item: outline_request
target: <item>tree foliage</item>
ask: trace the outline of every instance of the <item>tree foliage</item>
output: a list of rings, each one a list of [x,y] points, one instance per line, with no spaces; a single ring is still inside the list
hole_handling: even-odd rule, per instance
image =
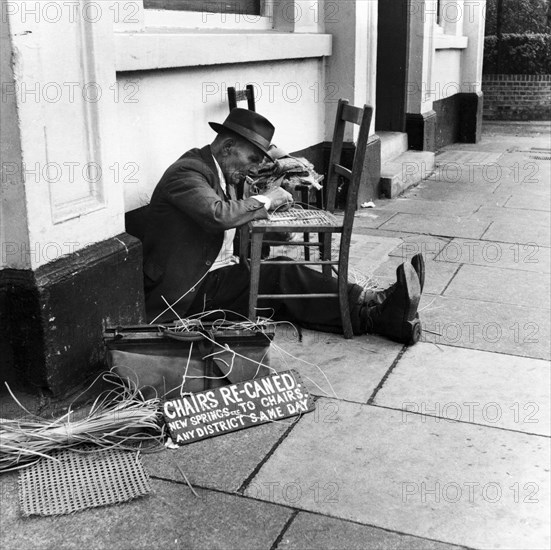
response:
[[[500,68],[497,67],[497,53],[498,41],[496,36],[489,36],[485,37],[483,74],[528,74],[532,75],[541,74],[551,74],[551,34],[546,33],[530,34],[503,34],[500,49]]]
[[[551,9],[550,0],[502,0],[502,25],[501,32],[508,34],[514,33],[518,34],[527,33],[547,33],[551,32],[550,23]],[[486,13],[485,32],[486,36],[497,35],[497,18],[498,0],[487,0],[486,7]]]

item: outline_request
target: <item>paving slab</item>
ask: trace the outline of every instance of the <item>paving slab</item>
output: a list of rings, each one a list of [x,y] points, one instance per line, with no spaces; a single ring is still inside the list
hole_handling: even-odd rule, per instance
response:
[[[499,187],[507,187],[513,197],[521,196],[538,198],[544,201],[548,202],[551,196],[551,188],[548,181],[548,185],[544,186],[520,186],[510,185],[508,186],[502,185]]]
[[[439,165],[451,163],[467,165],[471,164],[476,165],[486,165],[495,164],[503,152],[492,152],[468,149],[463,149],[459,150],[454,148],[444,150],[436,155],[436,164]]]
[[[375,397],[374,404],[438,416],[447,419],[476,423],[529,433],[551,436],[551,416],[550,401],[551,375],[547,361],[432,344],[420,342],[406,350]]]
[[[298,341],[297,333],[283,325],[278,328],[276,343],[282,348],[278,350],[274,344],[270,351],[270,364],[279,371],[294,368],[300,373],[307,388],[312,394],[365,403],[369,398],[402,349],[401,345],[375,335],[366,335],[356,336],[351,340],[346,340],[340,335],[328,334],[304,330],[302,343]],[[330,415],[330,407],[326,407],[326,414]]]
[[[511,270],[488,266],[462,265],[443,294],[450,297],[461,297],[482,302],[492,302],[522,306],[532,305],[536,307],[549,309],[551,305],[551,283],[549,274],[517,270],[512,273]]]
[[[451,238],[440,237],[429,235],[403,233],[401,238],[402,242],[388,254],[391,256],[398,256],[404,260],[409,259],[415,254],[420,253],[424,255],[425,259],[434,257],[440,254],[445,247],[450,242]]]
[[[539,163],[517,155],[502,155],[497,162],[488,165],[458,164],[453,162],[439,164],[426,180],[430,182],[438,182],[452,184],[475,185],[486,191],[494,191],[500,186],[505,185],[513,189],[521,189],[528,193],[535,189],[544,191],[549,180],[549,168],[543,163]]]
[[[542,191],[548,188],[551,169],[551,162],[544,162],[537,160],[540,157],[529,152],[507,153],[500,158],[499,163],[501,170],[499,174],[500,178],[500,183],[509,185],[530,192],[534,190],[538,190]],[[496,168],[496,174],[500,170]],[[488,177],[493,177],[488,173]]]
[[[263,466],[245,493],[273,502],[290,503],[300,509],[449,543],[482,548],[549,549],[549,438],[458,422],[443,422],[434,418],[384,408],[341,402],[336,423],[316,423],[312,415],[304,417]]]
[[[440,254],[435,257],[436,262],[458,263],[488,267],[547,273],[551,272],[551,249],[528,243],[510,243],[480,240],[458,239],[451,239],[441,250]]]
[[[107,549],[193,548],[197,549],[270,548],[293,512],[289,509],[231,495],[198,489],[199,498],[195,497],[186,485],[152,479],[152,494],[121,505],[86,510],[75,514],[55,517],[33,517],[23,519],[19,513],[16,476],[12,474],[8,479],[2,475],[3,493],[0,535],[1,548],[7,549]]]
[[[524,169],[528,175],[530,171],[526,165],[534,166],[540,166],[544,170],[550,167],[551,163],[549,158],[551,155],[551,149],[549,145],[545,146],[537,146],[536,144],[526,143],[507,148],[503,153],[499,161],[502,165],[512,166],[520,176]],[[530,177],[536,177],[535,170]]]
[[[452,218],[444,216],[430,215],[420,215],[404,213],[397,213],[393,218],[381,225],[380,229],[399,230],[403,230],[409,232],[442,236],[472,238],[476,239],[481,237],[484,234],[491,222],[487,220],[479,220],[469,216],[462,217],[458,216]]]
[[[515,223],[529,223],[549,227],[551,224],[551,216],[548,212],[538,211],[532,211],[524,209],[515,209],[511,207],[507,208],[503,207],[493,207],[483,206],[477,210],[476,217],[480,219],[486,219],[498,222],[514,220]]]
[[[429,243],[444,243],[449,242],[452,238],[428,235],[424,235],[416,233],[412,233],[405,231],[378,229],[355,227],[353,232],[356,234],[368,235],[374,237],[390,237],[398,239],[398,247],[403,243],[407,242],[416,243],[428,243],[425,245],[420,245],[418,249],[413,248],[406,253],[413,254],[421,251],[429,255],[435,255],[439,253],[443,247],[435,245],[433,250]],[[399,255],[398,248],[394,248],[389,254],[392,255]]]
[[[508,193],[512,195],[515,194],[524,194],[528,196],[541,196],[548,203],[551,195],[549,184],[551,180],[551,174],[544,174],[536,184],[518,184],[505,180],[502,181],[494,193],[496,195]]]
[[[439,162],[431,175],[426,178],[426,183],[433,184],[449,184],[457,186],[474,186],[485,193],[492,192],[504,181],[515,181],[506,179],[510,175],[515,176],[513,169],[506,167],[506,168],[495,162],[487,165],[479,165],[470,163],[464,164],[460,164],[456,162]]]
[[[450,263],[438,262],[429,257],[425,257],[425,285],[424,292],[432,294],[441,294],[446,288],[454,276],[458,269],[458,265]],[[379,266],[374,275],[379,282],[385,286],[389,285],[396,281],[396,268],[404,261],[401,257],[393,256]]]
[[[478,206],[474,203],[468,203],[444,201],[439,201],[417,200],[406,198],[398,198],[394,200],[379,201],[377,205],[378,210],[400,212],[414,214],[424,214],[458,216],[466,216],[474,213]]]
[[[514,243],[534,243],[540,247],[549,247],[551,244],[551,229],[549,226],[533,224],[528,221],[518,221],[513,218],[509,220],[498,220],[491,223],[486,231],[480,236],[485,240],[498,241]],[[463,236],[458,234],[457,237]]]
[[[505,162],[502,166],[502,173],[499,182],[499,186],[494,193],[497,193],[504,189],[514,192],[521,192],[529,194],[537,192],[549,194],[549,170],[526,163],[517,167],[517,163],[513,163],[509,167]]]
[[[355,214],[354,223],[355,227],[357,223],[357,225],[365,228],[378,228],[385,222],[394,216],[396,212],[388,211],[384,211],[372,209],[362,209]]]
[[[495,192],[501,184],[520,187],[525,183],[540,183],[534,176],[538,170],[529,166],[518,165],[514,163],[504,164],[501,157],[495,162],[484,165],[470,163],[464,164],[453,162],[442,162],[437,165],[433,173],[427,177],[427,183],[447,184],[477,187],[479,192],[490,193]]]
[[[307,512],[300,512],[285,533],[277,548],[289,550],[294,549],[299,550],[310,549],[333,550],[460,550],[460,547],[426,539],[392,532],[386,530]]]
[[[520,136],[488,134],[483,133],[480,141],[476,144],[470,143],[454,143],[443,147],[442,151],[451,150],[463,150],[476,152],[480,151],[497,152],[502,152],[508,149],[538,147],[549,147],[549,137],[546,131],[543,135],[535,135],[531,133],[530,135]]]
[[[426,180],[414,188],[408,190],[404,196],[407,198],[441,202],[443,201],[460,202],[464,202],[470,206],[474,204],[478,206],[487,205],[502,206],[508,199],[511,193],[503,193],[495,194],[494,192],[499,186],[499,182],[489,187],[475,184],[455,183]]]
[[[523,192],[514,191],[504,205],[505,208],[525,209],[530,210],[551,211],[551,201],[549,193],[543,193],[537,194],[533,193],[527,194]]]
[[[161,452],[144,455],[143,462],[149,473],[154,476],[178,482],[184,482],[180,469],[185,473],[191,484],[228,492],[236,492],[257,466],[295,420],[291,418],[285,421],[270,423],[181,446],[177,449],[167,449]],[[232,466],[228,467],[228,456],[232,456]]]
[[[375,271],[376,267],[386,260],[391,251],[395,249],[401,242],[400,238],[392,237],[373,236],[363,235],[353,235],[350,249],[349,270],[353,276],[355,272],[361,274],[370,275]]]
[[[419,313],[425,330],[422,336],[423,341],[460,347],[542,359],[550,359],[549,339],[550,327],[549,310],[527,306],[526,307],[506,304],[423,294],[419,309]]]

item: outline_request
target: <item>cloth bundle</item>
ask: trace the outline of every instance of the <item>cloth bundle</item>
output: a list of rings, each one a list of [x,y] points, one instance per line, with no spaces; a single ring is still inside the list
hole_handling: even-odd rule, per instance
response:
[[[300,186],[303,188],[319,190],[322,188],[321,183],[323,179],[323,175],[319,175],[314,169],[313,165],[305,158],[292,157],[273,145],[268,152],[273,161],[265,160],[258,171],[258,175],[255,179],[247,177],[246,181],[248,188],[249,195],[259,194],[263,194],[276,187],[280,187],[292,193]]]

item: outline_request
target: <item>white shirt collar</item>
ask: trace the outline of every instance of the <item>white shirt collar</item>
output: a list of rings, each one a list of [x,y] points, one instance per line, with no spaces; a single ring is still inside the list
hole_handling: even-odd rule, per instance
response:
[[[221,168],[214,155],[212,155],[218,174],[220,182],[220,185],[225,194],[227,190],[227,186],[226,181]]]

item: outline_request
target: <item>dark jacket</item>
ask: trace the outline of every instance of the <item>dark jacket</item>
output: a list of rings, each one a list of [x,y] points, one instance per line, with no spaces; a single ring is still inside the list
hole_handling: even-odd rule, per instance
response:
[[[199,281],[207,273],[221,249],[225,229],[237,227],[256,219],[267,218],[267,212],[262,203],[256,199],[230,200],[221,189],[217,170],[209,145],[199,149],[192,149],[169,167],[154,190],[150,205],[144,241],[144,279],[147,317],[150,322],[167,308],[162,296],[171,304],[180,316],[185,316],[187,310],[196,296]],[[155,322],[176,318],[175,314],[169,311]]]

